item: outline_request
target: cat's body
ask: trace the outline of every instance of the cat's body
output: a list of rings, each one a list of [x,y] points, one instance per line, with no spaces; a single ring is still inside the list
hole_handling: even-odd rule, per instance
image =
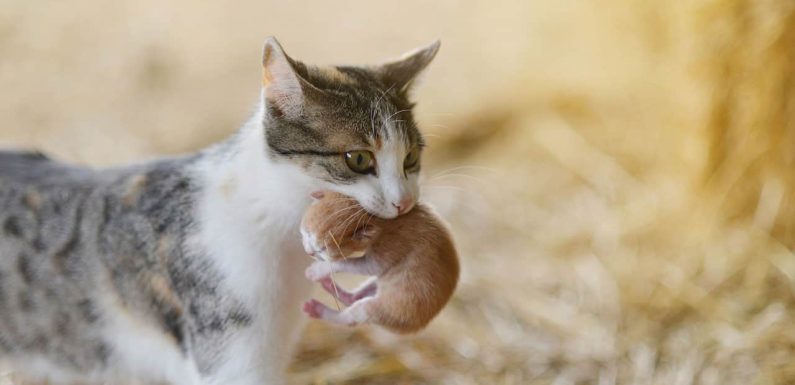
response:
[[[303,276],[305,261],[294,229],[309,198],[301,199],[301,183],[279,174],[279,167],[262,167],[262,175],[274,184],[245,182],[235,161],[248,163],[247,172],[260,168],[241,157],[261,155],[260,163],[267,163],[264,151],[246,151],[241,142],[239,152],[209,151],[204,155],[164,160],[125,168],[97,171],[58,163],[35,154],[0,152],[0,335],[0,360],[8,359],[21,373],[69,381],[73,379],[138,378],[184,383],[234,383],[247,377],[278,380],[290,354],[290,344],[300,327],[298,304],[309,292]],[[290,205],[269,206],[262,198],[276,198],[288,191],[298,194]],[[283,348],[263,348],[256,341],[262,340]],[[232,358],[228,352],[253,350]]]
[[[353,325],[367,322],[378,325],[397,333],[412,333],[424,328],[439,312],[451,297],[458,281],[459,269],[458,257],[450,233],[439,217],[423,204],[419,204],[411,211],[397,218],[386,220],[367,214],[355,200],[334,192],[323,192],[313,194],[318,200],[309,207],[302,220],[301,228],[305,252],[323,259],[312,264],[307,270],[307,278],[321,282],[324,289],[348,307],[341,312],[329,308],[316,300],[305,302],[304,311],[311,317],[342,324]],[[339,271],[374,276],[353,293],[336,286],[330,275]],[[359,253],[364,255],[351,258]]]
[[[264,385],[281,383],[302,323],[300,304],[309,295],[310,283],[303,278],[308,259],[303,254],[298,227],[313,190],[321,188],[347,191],[373,212],[386,217],[397,215],[416,195],[415,166],[410,180],[391,177],[403,171],[402,159],[409,147],[422,145],[408,110],[399,112],[406,123],[399,127],[388,118],[406,104],[405,92],[414,76],[430,61],[438,45],[378,68],[334,67],[323,69],[307,66],[288,57],[272,37],[265,45],[262,101],[256,113],[233,138],[194,155],[105,170],[94,170],[56,162],[34,153],[0,152],[0,359],[22,374],[47,378],[56,383],[76,381],[114,381],[120,378],[180,384]],[[381,161],[377,175],[362,173],[345,160],[352,153],[367,153]],[[385,169],[386,164],[400,165],[398,170]]]
[[[175,347],[187,344],[187,315],[176,289],[181,287],[183,296],[192,294],[187,291],[188,280],[206,280],[211,277],[191,277],[188,267],[179,267],[180,261],[187,261],[181,246],[193,221],[181,211],[194,205],[195,183],[180,169],[189,160],[170,160],[127,169],[96,171],[57,163],[37,154],[2,152],[0,156],[0,252],[0,358],[11,360],[15,367],[35,375],[50,375],[51,369],[60,377],[72,378],[87,373],[98,377],[120,359],[125,347],[114,340],[114,332],[133,319],[146,319],[134,333],[137,338],[147,335],[173,339]]]

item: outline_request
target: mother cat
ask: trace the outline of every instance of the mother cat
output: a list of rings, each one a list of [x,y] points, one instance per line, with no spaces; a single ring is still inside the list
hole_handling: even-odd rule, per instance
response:
[[[53,161],[38,153],[0,152],[0,358],[21,373],[48,378],[57,383],[75,381],[111,381],[128,378],[184,384],[260,385],[281,383],[301,326],[300,303],[309,296],[309,283],[302,275],[309,259],[303,254],[297,226],[314,190],[331,189],[354,197],[370,212],[388,219],[410,210],[417,198],[422,138],[414,122],[407,93],[415,77],[427,66],[438,50],[438,43],[378,67],[311,67],[288,57],[275,39],[269,38],[264,46],[262,100],[257,112],[235,136],[200,153],[121,168],[93,170]]]

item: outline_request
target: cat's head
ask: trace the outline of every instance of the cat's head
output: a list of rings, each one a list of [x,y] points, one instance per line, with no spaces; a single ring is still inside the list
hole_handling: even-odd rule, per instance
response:
[[[409,211],[417,201],[419,193],[418,178],[424,142],[413,118],[412,105],[407,96],[413,82],[434,57],[439,47],[438,41],[425,48],[409,53],[402,58],[379,66],[363,67],[344,66],[330,67],[308,66],[287,56],[278,42],[270,37],[265,44],[263,58],[263,81],[264,125],[269,155],[275,160],[294,163],[321,189],[333,190],[353,197],[369,212],[384,218],[392,218]]]

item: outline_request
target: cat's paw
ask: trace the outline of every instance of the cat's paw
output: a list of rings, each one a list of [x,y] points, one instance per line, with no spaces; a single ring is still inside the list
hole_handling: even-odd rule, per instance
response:
[[[328,276],[332,273],[332,265],[327,262],[322,262],[318,261],[313,263],[305,270],[305,274],[306,278],[312,281],[319,281]]]
[[[303,312],[310,317],[316,319],[322,319],[326,306],[320,302],[314,299],[311,299],[303,304]]]

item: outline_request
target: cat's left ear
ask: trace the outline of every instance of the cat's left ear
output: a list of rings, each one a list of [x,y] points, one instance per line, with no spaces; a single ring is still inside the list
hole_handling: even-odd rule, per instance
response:
[[[262,62],[263,68],[263,75],[262,82],[265,93],[265,101],[277,109],[280,114],[288,118],[299,118],[308,100],[318,100],[323,96],[323,92],[312,85],[301,75],[306,73],[306,67],[301,63],[290,58],[276,39],[272,36],[267,38],[264,46]]]
[[[388,86],[391,87],[399,93],[407,92],[417,78],[430,63],[436,55],[440,46],[440,40],[436,41],[425,47],[409,52],[399,59],[382,65],[376,69],[383,82]]]

